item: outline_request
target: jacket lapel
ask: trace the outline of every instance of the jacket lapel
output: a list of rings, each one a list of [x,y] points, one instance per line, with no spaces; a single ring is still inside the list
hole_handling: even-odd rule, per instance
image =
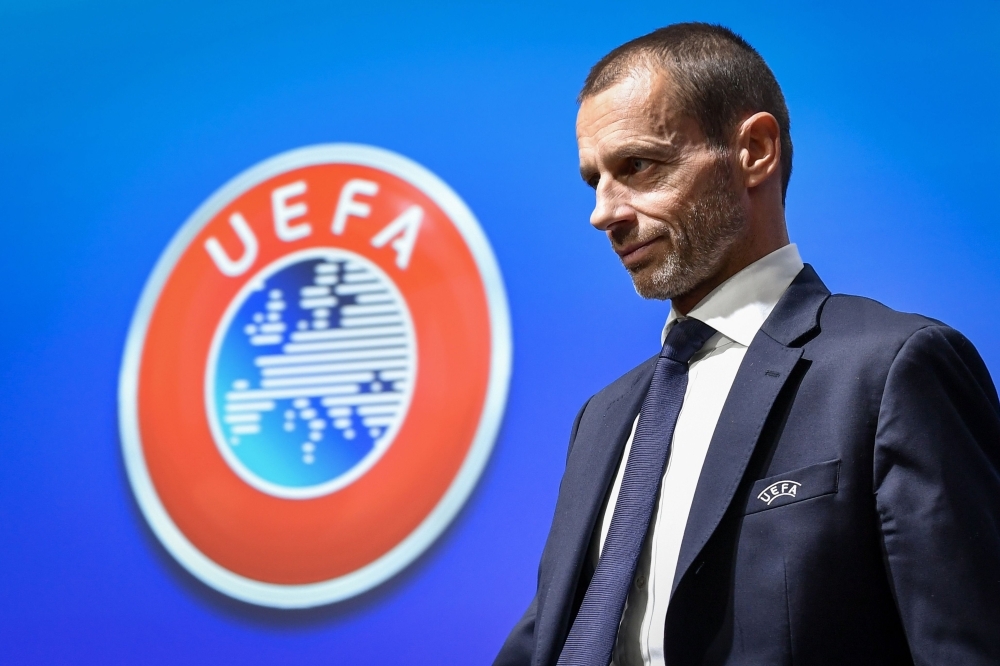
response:
[[[569,627],[577,587],[599,513],[613,479],[633,422],[648,389],[657,357],[653,357],[624,376],[595,396],[585,408],[570,450],[558,498],[551,532],[543,554],[542,568],[551,575],[547,581],[543,579],[536,628],[538,643],[533,664],[548,664],[555,661]]]
[[[718,526],[733,499],[762,430],[778,396],[803,353],[795,344],[818,328],[819,311],[830,293],[811,267],[806,265],[782,297],[752,342],[739,369],[718,421],[699,479],[682,542],[673,584],[673,592]]]

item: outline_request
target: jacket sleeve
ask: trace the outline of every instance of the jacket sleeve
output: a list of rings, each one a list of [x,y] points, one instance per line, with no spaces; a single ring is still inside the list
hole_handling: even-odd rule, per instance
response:
[[[541,571],[539,571],[539,583],[535,595],[526,611],[508,636],[494,662],[494,666],[530,666],[533,660],[537,639],[535,632],[539,601]],[[572,450],[583,414],[591,399],[587,400],[576,416],[572,427],[568,450]]]
[[[1000,402],[986,366],[970,342],[954,330],[937,324],[917,331],[902,346],[889,370],[879,414],[874,455],[874,483],[887,572],[915,664],[1000,664]]]
[[[526,611],[508,636],[494,662],[494,666],[530,666],[534,651],[534,635],[537,606],[537,593]]]

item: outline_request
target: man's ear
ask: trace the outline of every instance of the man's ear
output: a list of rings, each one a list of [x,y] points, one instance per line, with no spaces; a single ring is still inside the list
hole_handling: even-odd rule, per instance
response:
[[[756,187],[763,183],[779,170],[781,154],[780,129],[778,122],[770,113],[758,112],[745,119],[738,129],[736,140],[738,163],[743,175],[744,184],[748,188]]]

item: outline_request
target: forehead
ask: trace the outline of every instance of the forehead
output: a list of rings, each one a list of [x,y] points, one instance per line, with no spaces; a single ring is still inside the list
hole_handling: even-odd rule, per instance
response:
[[[644,68],[638,68],[607,89],[583,100],[577,116],[577,137],[581,151],[598,150],[607,145],[625,141],[646,140],[658,143],[665,141],[675,143],[684,138],[695,139],[692,135],[700,133],[696,122],[683,114],[669,74]]]

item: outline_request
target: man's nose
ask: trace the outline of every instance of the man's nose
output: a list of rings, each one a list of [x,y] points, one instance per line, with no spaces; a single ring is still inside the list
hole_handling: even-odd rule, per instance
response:
[[[601,231],[606,231],[619,223],[630,223],[635,221],[635,213],[631,206],[628,195],[612,180],[602,178],[596,189],[595,206],[590,218],[590,222],[593,227]]]

